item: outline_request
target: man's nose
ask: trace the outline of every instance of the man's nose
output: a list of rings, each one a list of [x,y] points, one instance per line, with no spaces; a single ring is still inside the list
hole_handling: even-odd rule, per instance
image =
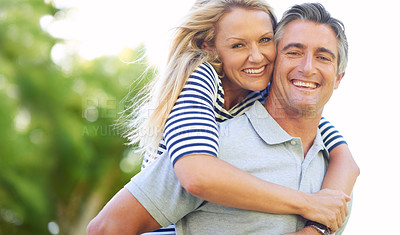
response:
[[[315,73],[315,63],[313,55],[311,54],[306,53],[304,57],[302,58],[301,67],[300,65],[302,72],[306,75],[311,75]]]
[[[250,48],[249,55],[249,61],[254,63],[258,63],[262,62],[264,57],[260,50],[261,49],[257,46],[252,46],[254,47]]]

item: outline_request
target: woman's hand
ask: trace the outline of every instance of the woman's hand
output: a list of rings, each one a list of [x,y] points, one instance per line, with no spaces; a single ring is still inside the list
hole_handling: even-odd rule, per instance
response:
[[[347,195],[340,191],[328,189],[324,189],[312,194],[308,194],[308,201],[309,207],[305,208],[305,212],[301,214],[304,218],[326,225],[327,227],[331,229],[331,232],[336,232],[340,228],[341,228],[348,214],[348,210],[347,203],[352,199]]]

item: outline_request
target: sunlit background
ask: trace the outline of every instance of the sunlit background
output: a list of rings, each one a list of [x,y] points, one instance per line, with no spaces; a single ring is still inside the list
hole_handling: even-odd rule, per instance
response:
[[[138,170],[140,159],[124,143],[119,131],[111,127],[124,107],[124,97],[131,96],[149,79],[150,74],[138,79],[148,64],[158,66],[163,63],[169,41],[169,31],[189,9],[194,0],[157,0],[153,1],[137,0],[0,0],[0,234],[84,234],[87,223],[100,209]],[[344,235],[363,234],[394,234],[397,229],[400,207],[397,193],[400,179],[398,144],[397,136],[400,131],[399,123],[400,79],[397,67],[400,37],[397,31],[398,15],[396,2],[387,0],[371,1],[321,1],[331,14],[345,23],[350,47],[349,65],[344,79],[325,110],[324,116],[332,122],[344,135],[362,172],[354,189],[353,211]],[[278,0],[268,0],[279,19],[284,11],[292,5],[304,1]],[[149,63],[125,63],[134,61],[145,54]]]

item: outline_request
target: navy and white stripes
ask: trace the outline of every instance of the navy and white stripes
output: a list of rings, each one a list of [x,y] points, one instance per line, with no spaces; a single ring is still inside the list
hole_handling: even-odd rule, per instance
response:
[[[335,127],[328,121],[323,117],[322,117],[320,121],[319,127],[323,141],[325,145],[329,152],[330,152],[336,147],[339,145],[343,144],[347,144],[343,137]]]
[[[255,91],[249,92],[248,96],[240,103],[229,110],[223,109],[224,99],[224,93],[221,81],[212,66],[208,63],[203,63],[192,73],[177,100],[167,120],[163,135],[163,139],[160,144],[157,153],[158,157],[168,150],[173,165],[180,158],[187,155],[196,154],[205,154],[214,156],[218,156],[218,152],[219,146],[218,142],[219,138],[217,123],[227,120],[240,115],[247,111],[253,104],[257,100],[264,104],[269,94],[269,87],[263,91]],[[346,143],[340,133],[323,117],[320,122],[319,127],[324,142],[328,150],[330,151],[340,144]],[[156,235],[175,234],[174,226],[172,225],[147,234]],[[143,168],[150,164],[149,157],[145,156],[142,167]]]
[[[204,63],[190,75],[187,82],[177,100],[167,120],[165,128],[163,133],[169,155],[173,164],[180,158],[186,155],[195,154],[204,154],[217,156],[218,150],[218,141],[219,137],[214,110],[215,99],[217,91],[217,87],[216,83],[218,76],[214,69],[208,63]]]
[[[221,81],[213,67],[209,63],[205,62],[198,67],[190,76],[177,100],[167,120],[163,135],[163,139],[160,144],[157,154],[158,156],[168,150],[169,155],[173,164],[180,158],[187,155],[196,154],[204,154],[217,156],[219,147],[218,143],[219,135],[217,127],[217,123],[224,121],[243,114],[257,99],[264,104],[269,94],[269,87],[263,91],[255,91],[249,92],[248,96],[240,103],[229,110],[223,109],[224,99],[224,93]],[[346,142],[341,134],[326,119],[322,118],[319,127],[326,147],[330,151],[337,146]],[[150,164],[149,159],[146,155],[143,164],[143,168]]]

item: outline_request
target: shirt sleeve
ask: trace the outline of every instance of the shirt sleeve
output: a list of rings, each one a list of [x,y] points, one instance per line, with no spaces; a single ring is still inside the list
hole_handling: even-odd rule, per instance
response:
[[[204,201],[188,193],[180,184],[175,174],[175,173],[166,152],[158,158],[158,159],[132,178],[131,181],[126,184],[125,187],[141,204],[161,226],[166,227],[177,222],[185,216],[199,207]]]
[[[168,153],[173,165],[181,157],[192,154],[204,154],[217,156],[219,147],[218,143],[219,135],[215,118],[214,107],[217,93],[216,78],[217,74],[211,65],[207,63],[203,63],[191,74],[181,93],[178,97],[176,102],[166,122],[166,125],[163,133]]]
[[[319,127],[323,140],[324,143],[329,152],[330,152],[336,147],[342,144],[347,144],[347,143],[344,139],[344,138],[334,126],[327,120],[323,117],[322,117],[320,121]]]

